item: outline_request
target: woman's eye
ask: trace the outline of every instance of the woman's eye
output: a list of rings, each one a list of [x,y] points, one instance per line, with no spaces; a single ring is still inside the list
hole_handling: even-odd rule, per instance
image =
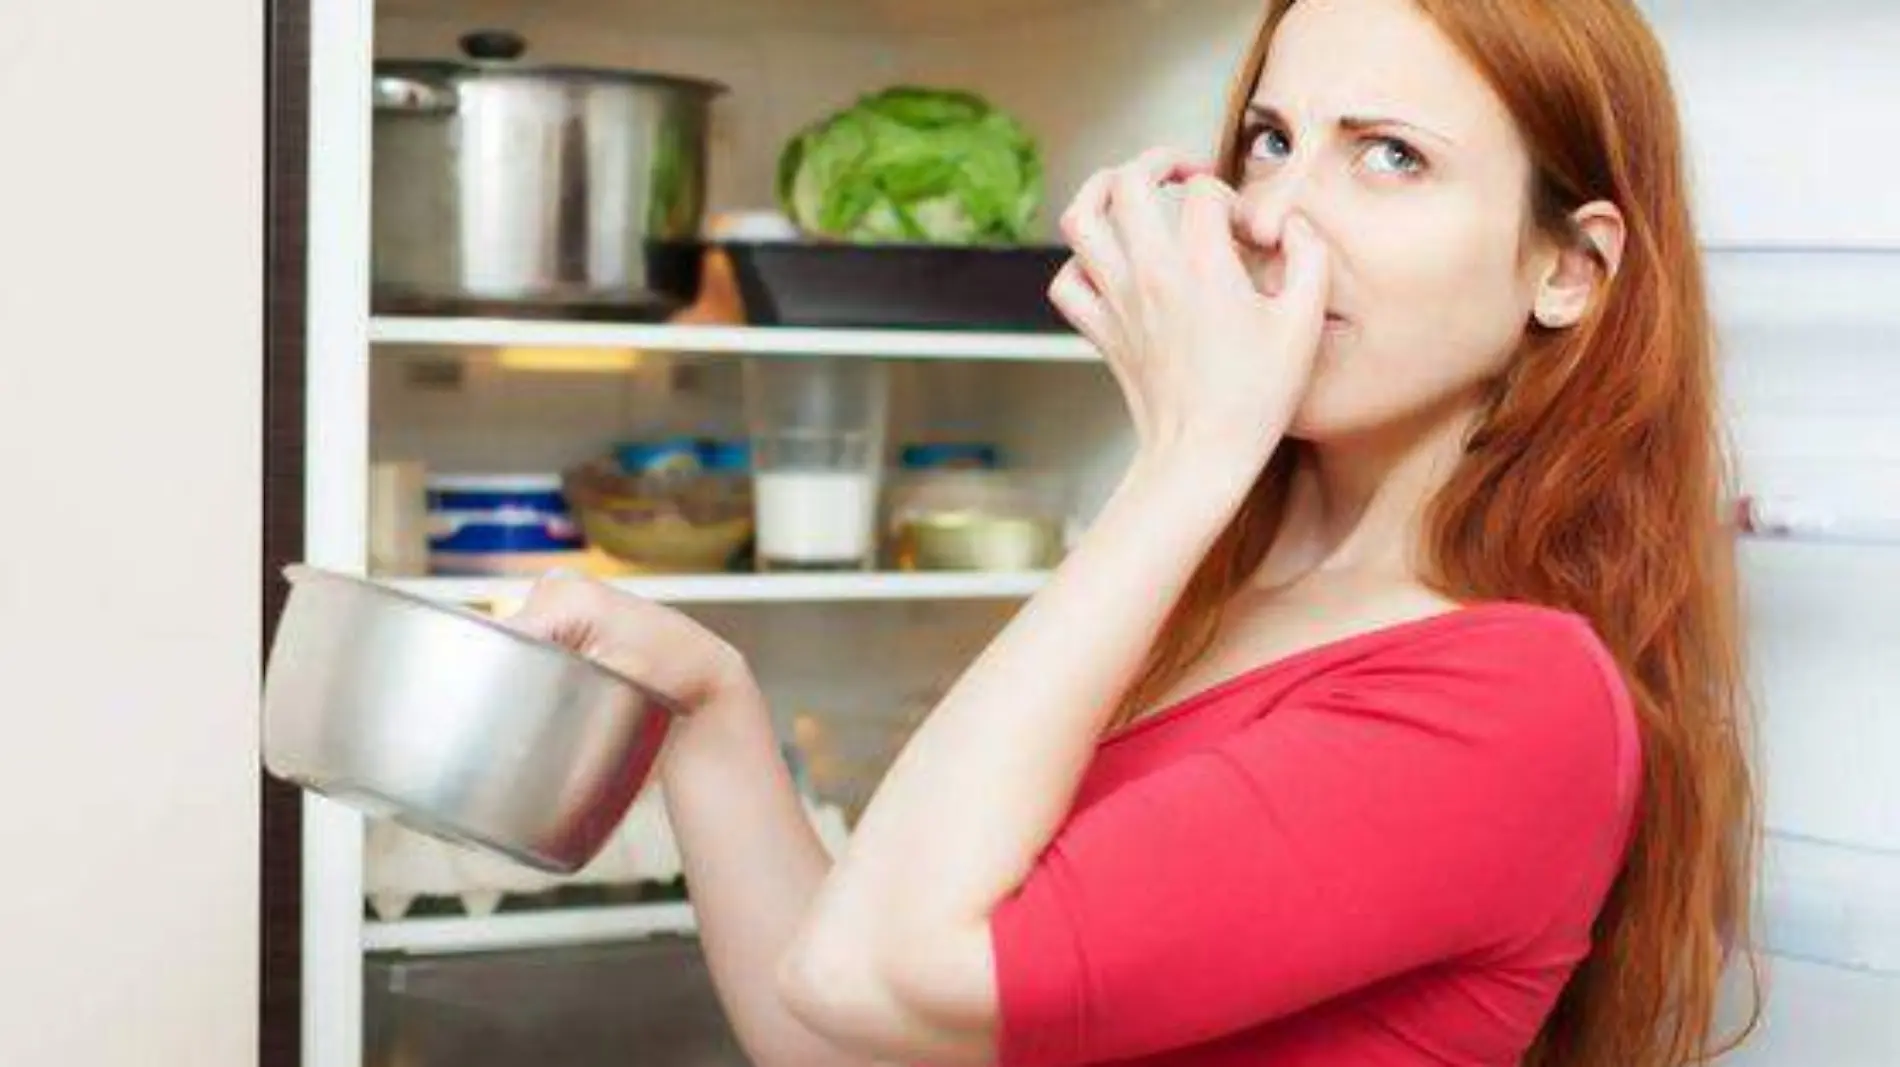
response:
[[[1403,175],[1413,174],[1423,169],[1425,160],[1405,142],[1392,138],[1378,138],[1372,142],[1363,158],[1369,167],[1376,172]]]
[[[1284,132],[1271,128],[1265,128],[1255,133],[1249,145],[1248,154],[1250,158],[1258,160],[1277,160],[1286,158],[1292,151],[1291,141]]]

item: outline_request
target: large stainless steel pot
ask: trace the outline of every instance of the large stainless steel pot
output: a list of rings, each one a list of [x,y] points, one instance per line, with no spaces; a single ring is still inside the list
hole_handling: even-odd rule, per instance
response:
[[[293,583],[268,662],[263,705],[263,758],[268,771],[303,787],[434,836],[488,850],[541,870],[571,874],[592,859],[626,814],[657,758],[673,714],[664,699],[564,648],[516,633],[494,621],[370,582],[295,565],[285,572]]]
[[[714,83],[633,71],[532,66],[518,62],[526,45],[513,34],[481,31],[461,39],[469,61],[392,60],[375,64],[374,89],[372,223],[374,304],[384,312],[535,314],[657,319],[690,302],[696,293],[705,198],[708,117],[711,102],[724,88]]]

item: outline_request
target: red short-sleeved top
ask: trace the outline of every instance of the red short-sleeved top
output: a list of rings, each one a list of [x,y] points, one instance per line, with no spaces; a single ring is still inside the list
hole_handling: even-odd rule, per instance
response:
[[[1591,925],[1621,865],[1635,819],[1641,755],[1632,703],[1612,658],[1582,617],[1532,605],[1492,602],[1372,631],[1296,654],[1216,686],[1106,739],[1086,774],[1070,814],[1023,884],[991,917],[1000,1004],[1000,1063],[1006,1067],[1137,1063],[1147,1067],[1516,1065],[1591,943]]]

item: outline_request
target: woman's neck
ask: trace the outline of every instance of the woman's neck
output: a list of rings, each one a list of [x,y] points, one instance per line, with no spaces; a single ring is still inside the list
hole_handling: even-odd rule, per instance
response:
[[[1275,589],[1306,581],[1335,579],[1418,582],[1424,573],[1424,520],[1427,507],[1463,455],[1464,443],[1477,416],[1476,405],[1466,404],[1411,425],[1390,425],[1369,433],[1301,446],[1280,532],[1252,584]]]

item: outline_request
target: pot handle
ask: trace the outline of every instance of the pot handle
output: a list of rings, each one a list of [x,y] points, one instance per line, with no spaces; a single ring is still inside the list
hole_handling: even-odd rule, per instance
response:
[[[466,56],[476,61],[511,61],[517,59],[526,52],[526,40],[519,34],[509,30],[493,29],[472,31],[460,37],[458,42]]]
[[[404,75],[378,75],[373,82],[373,107],[376,112],[412,115],[446,115],[455,112],[458,106],[457,94],[452,86]]]

